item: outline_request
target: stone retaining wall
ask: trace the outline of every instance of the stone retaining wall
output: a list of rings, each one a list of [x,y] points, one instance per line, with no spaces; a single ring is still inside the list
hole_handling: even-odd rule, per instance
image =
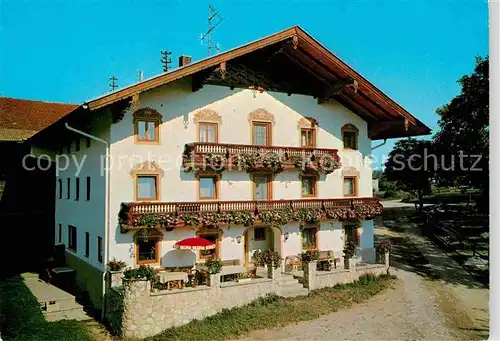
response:
[[[195,319],[201,319],[215,314],[223,310],[243,306],[269,294],[275,294],[279,291],[274,271],[269,271],[268,278],[260,278],[247,281],[220,283],[220,274],[210,276],[208,286],[201,286],[179,290],[151,292],[151,282],[142,280],[124,280],[121,273],[115,272],[108,274],[106,318],[116,333],[126,338],[143,338],[155,335],[170,327],[185,325]],[[332,286],[336,284],[352,282],[368,272],[377,275],[385,273],[388,268],[388,254],[385,265],[376,264],[356,267],[354,261],[349,269],[335,270],[328,272],[316,271],[317,262],[310,262],[304,268],[304,274],[305,286],[312,290]]]
[[[253,279],[247,282],[229,283],[220,283],[218,275],[212,275],[210,279],[210,286],[199,286],[195,288],[185,288],[181,290],[152,292],[150,282],[146,281],[133,281],[123,280],[123,305],[122,328],[121,334],[125,337],[133,337],[142,338],[155,335],[169,328],[186,324],[195,319],[201,319],[215,314],[225,309],[229,309],[247,304],[267,294],[277,293],[276,282],[267,278]],[[113,320],[117,320],[115,312]]]

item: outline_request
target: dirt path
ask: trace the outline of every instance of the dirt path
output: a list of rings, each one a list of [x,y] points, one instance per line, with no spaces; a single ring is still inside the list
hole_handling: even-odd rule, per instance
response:
[[[394,287],[368,301],[345,310],[333,313],[312,321],[307,321],[276,329],[250,332],[243,340],[397,340],[451,340],[488,339],[488,289],[477,282],[456,263],[444,253],[420,235],[417,229],[408,222],[399,222],[389,229],[381,220],[376,222],[376,239],[391,239],[395,243],[391,257],[391,272],[400,279]]]
[[[242,340],[248,341],[253,340],[370,340],[414,340],[418,339],[449,340],[461,338],[460,336],[448,328],[441,313],[436,308],[438,304],[434,290],[427,285],[418,275],[402,270],[393,271],[400,279],[394,287],[364,303],[356,305],[348,309],[333,313],[312,321],[308,321],[288,326],[278,330],[255,331]]]
[[[392,239],[396,245],[391,262],[400,269],[404,269],[418,275],[422,279],[426,281],[429,287],[433,289],[436,295],[439,310],[443,313],[450,328],[459,331],[465,338],[474,339],[487,339],[488,335],[489,313],[489,289],[464,270],[461,266],[426,238],[422,236],[417,225],[410,222],[403,222],[392,225],[390,221],[385,221],[385,225],[379,221],[375,229],[377,239]]]

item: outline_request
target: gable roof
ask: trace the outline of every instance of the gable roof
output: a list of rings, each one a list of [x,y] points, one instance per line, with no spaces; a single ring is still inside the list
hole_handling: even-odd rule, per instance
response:
[[[224,85],[241,87],[240,80],[225,78],[235,74],[252,74],[251,82],[271,83],[263,89],[293,93],[302,93],[320,97],[325,100],[334,99],[367,121],[371,139],[377,139],[430,134],[431,130],[420,121],[331,52],[298,26],[295,26],[258,40],[159,75],[87,101],[84,106],[94,110],[185,77],[198,77],[201,83]],[[286,71],[272,76],[274,70],[280,68],[285,62],[293,64],[295,77],[300,81],[294,82]],[[306,87],[300,88],[303,79],[307,79],[311,82]],[[273,62],[277,55],[283,55],[288,58]],[[261,77],[253,73],[252,69],[260,69]],[[224,74],[221,78],[217,76],[223,68]],[[260,60],[259,64],[253,64],[251,60]],[[274,82],[267,82],[268,78],[274,78]],[[265,68],[261,65],[271,65]],[[287,78],[286,82],[280,78]],[[310,94],[307,89],[312,89]]]
[[[28,100],[3,97],[0,97],[0,141],[22,141],[29,138],[71,112],[76,109],[79,105]]]

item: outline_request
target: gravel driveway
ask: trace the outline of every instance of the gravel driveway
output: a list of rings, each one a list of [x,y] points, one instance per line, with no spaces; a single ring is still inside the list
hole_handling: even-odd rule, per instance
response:
[[[395,228],[389,228],[378,218],[375,225],[376,239],[391,239],[395,243],[391,257],[391,273],[400,278],[393,287],[365,302],[311,321],[300,322],[280,329],[253,331],[240,340],[256,340],[379,340],[483,340],[488,338],[488,300],[489,290],[478,283],[457,264],[443,252],[417,233],[418,231],[409,223],[397,223]],[[412,207],[390,202],[388,206],[404,210]]]
[[[356,305],[348,309],[333,313],[312,321],[302,322],[279,329],[272,330],[254,331],[241,340],[249,341],[254,340],[355,340],[414,340],[419,339],[448,340],[461,338],[446,326],[444,318],[436,308],[437,304],[435,289],[429,283],[413,273],[395,269],[391,272],[400,278],[394,287],[376,296],[367,302]]]

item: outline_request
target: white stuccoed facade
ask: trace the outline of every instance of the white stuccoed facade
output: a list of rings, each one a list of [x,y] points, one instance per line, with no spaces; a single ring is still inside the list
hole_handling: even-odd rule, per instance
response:
[[[110,195],[110,258],[122,259],[133,267],[135,263],[133,232],[121,233],[118,221],[118,214],[121,202],[134,202],[134,182],[130,172],[133,166],[142,161],[156,161],[163,168],[164,174],[160,181],[159,202],[197,202],[198,185],[194,172],[186,172],[180,167],[185,144],[197,141],[197,125],[194,121],[194,116],[199,110],[209,109],[218,113],[222,121],[219,127],[219,143],[242,144],[252,144],[251,127],[248,118],[249,113],[257,109],[264,109],[275,116],[272,131],[272,146],[300,147],[298,121],[304,117],[314,117],[319,123],[316,139],[316,147],[338,149],[343,168],[352,167],[358,171],[358,197],[372,197],[372,173],[370,155],[371,142],[367,135],[367,125],[365,121],[335,101],[320,105],[310,96],[296,95],[236,89],[231,91],[228,87],[206,85],[198,92],[192,92],[191,81],[180,80],[140,94],[139,108],[149,107],[162,113],[162,123],[160,127],[160,143],[156,145],[146,144],[136,144],[134,139],[133,108],[128,110],[121,121],[111,125],[110,136],[112,161]],[[190,227],[183,227],[168,232],[163,230],[164,238],[160,246],[160,261],[152,266],[183,266],[193,264],[197,257],[197,251],[178,251],[172,247],[179,240],[197,235]],[[219,187],[219,201],[252,200],[252,184],[250,174],[237,170],[223,172]],[[241,263],[245,263],[244,238],[245,226],[221,226],[222,234],[220,242],[220,256],[222,260],[240,259]],[[301,199],[301,184],[298,171],[285,171],[276,175],[272,184],[273,200],[288,199]],[[297,221],[282,227],[283,234],[274,240],[269,233],[269,246],[279,250],[284,257],[301,253],[301,238]],[[317,236],[319,250],[337,250],[340,254],[344,244],[342,224],[334,221],[323,221]],[[318,198],[343,198],[342,168],[327,175],[321,173],[317,186]],[[341,136],[341,127],[348,123],[355,125],[359,130],[358,151],[344,151]],[[360,247],[366,249],[373,249],[373,221],[363,221],[360,230]],[[249,239],[249,251],[261,246]],[[289,240],[284,240],[284,232],[289,232]],[[242,237],[239,244],[237,240],[238,235]]]

